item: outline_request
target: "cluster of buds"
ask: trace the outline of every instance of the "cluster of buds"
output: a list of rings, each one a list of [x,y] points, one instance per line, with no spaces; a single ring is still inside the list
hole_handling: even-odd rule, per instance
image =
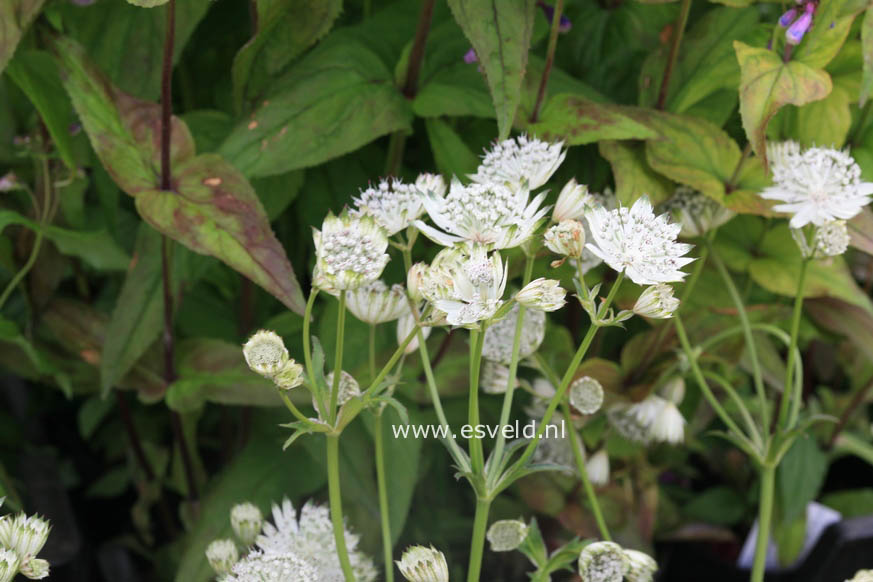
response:
[[[784,13],[779,20],[779,25],[786,29],[786,40],[789,45],[798,45],[806,34],[811,29],[814,14],[818,4],[814,1],[807,2],[798,2],[799,6],[793,7]]]
[[[619,545],[613,542],[602,541],[589,544],[584,547],[578,560],[579,574],[583,582],[651,582],[658,567],[654,559],[642,552],[623,548]]]
[[[410,582],[448,582],[449,578],[448,567],[444,554],[432,547],[418,546],[410,546],[402,555],[400,560],[395,562],[402,575]]]
[[[290,357],[281,337],[273,331],[259,330],[243,345],[243,354],[250,369],[262,376],[271,380],[282,390],[289,390],[302,384],[304,380],[303,366]]]
[[[807,226],[799,229],[791,229],[791,234],[797,245],[802,257],[806,259],[820,259],[838,256],[845,253],[850,243],[850,237],[847,225],[845,220],[835,220],[818,225]],[[812,229],[812,234],[807,233],[808,229]]]
[[[14,516],[8,515],[0,517],[0,582],[11,582],[19,572],[28,579],[36,580],[46,578],[49,574],[50,564],[45,560],[36,557],[46,543],[51,527],[48,521],[36,515],[28,516],[22,512]],[[5,500],[0,497],[0,504]]]
[[[258,536],[261,532],[264,520],[260,509],[251,503],[246,502],[235,505],[231,510],[230,515],[231,527],[240,545],[247,550],[253,546]],[[207,547],[205,552],[208,563],[220,578],[230,573],[233,567],[240,560],[240,555],[237,541],[229,538],[223,538],[212,541]]]
[[[506,552],[516,550],[525,540],[529,531],[529,527],[523,520],[518,519],[514,520],[498,520],[491,525],[487,532],[486,537],[489,542],[492,551],[497,552]]]

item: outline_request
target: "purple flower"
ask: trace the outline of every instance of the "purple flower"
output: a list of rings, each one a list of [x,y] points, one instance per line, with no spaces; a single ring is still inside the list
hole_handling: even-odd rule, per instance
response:
[[[465,63],[470,64],[477,62],[478,58],[474,49],[471,47],[464,56],[463,59]]]
[[[778,22],[780,27],[786,28],[790,26],[797,16],[797,12],[796,8],[792,8],[787,11],[780,17]]]
[[[554,7],[541,0],[538,3],[548,21],[551,22],[554,16]],[[562,14],[560,18],[558,31],[562,33],[568,32],[572,27],[572,23],[569,18]]]
[[[788,29],[786,32],[786,39],[789,44],[794,45],[799,44],[812,25],[813,13],[809,8],[812,4],[808,4],[807,9]]]

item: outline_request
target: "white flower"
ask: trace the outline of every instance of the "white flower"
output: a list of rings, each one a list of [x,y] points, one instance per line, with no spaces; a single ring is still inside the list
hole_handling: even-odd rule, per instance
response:
[[[48,521],[36,516],[27,516],[23,513],[18,513],[8,526],[0,528],[0,545],[15,551],[22,561],[26,561],[39,553],[47,540],[51,527]]]
[[[267,378],[272,378],[289,362],[289,354],[281,337],[273,331],[267,330],[260,330],[249,338],[243,347],[243,354],[248,365],[251,370]]]
[[[475,182],[485,184],[497,183],[506,185],[514,189],[523,186],[531,190],[537,189],[546,183],[564,160],[566,152],[563,148],[563,142],[549,143],[522,135],[515,139],[511,138],[495,144],[486,154],[477,172],[469,177]]]
[[[425,283],[428,266],[424,263],[416,263],[411,267],[407,273],[407,290],[410,298],[415,302],[420,302],[423,298],[421,288]]]
[[[361,395],[360,386],[356,379],[349,373],[344,370],[342,370],[338,385],[338,397],[337,402],[340,407],[353,398]],[[331,391],[333,386],[334,373],[330,371],[325,378],[326,384]],[[313,395],[313,407],[318,410],[317,401]]]
[[[679,186],[675,191],[673,196],[661,205],[661,209],[671,215],[673,219],[681,225],[680,236],[692,238],[701,236],[707,232],[724,224],[735,216],[734,212],[719,204],[714,200],[686,186]]]
[[[402,575],[410,582],[449,582],[448,568],[444,554],[432,547],[428,548],[423,546],[411,546],[404,551],[400,560],[395,562]]]
[[[589,458],[586,462],[586,470],[588,474],[589,480],[592,484],[600,486],[605,485],[609,482],[610,467],[608,455],[606,449],[600,449]]]
[[[578,561],[579,574],[583,582],[622,582],[624,575],[629,571],[630,563],[621,547],[613,542],[602,541],[591,543],[583,548]]]
[[[394,285],[389,289],[383,281],[377,280],[362,286],[347,294],[346,303],[348,310],[360,320],[369,324],[378,324],[396,320],[409,309],[407,304],[406,293],[402,285]]]
[[[684,438],[684,429],[685,421],[674,402],[653,394],[641,401],[631,404],[617,404],[610,409],[608,417],[613,427],[626,438],[643,443],[648,443],[652,440],[671,443],[680,443]]]
[[[572,258],[580,258],[585,250],[585,227],[580,221],[571,219],[572,220],[564,220],[546,230],[544,237],[545,246],[554,253]]]
[[[250,502],[246,502],[235,505],[231,510],[230,515],[231,525],[234,532],[237,537],[245,547],[251,546],[260,532],[263,521],[263,516],[259,508]]]
[[[517,302],[526,307],[536,310],[549,311],[555,311],[561,308],[565,303],[566,290],[559,286],[559,281],[551,279],[539,278],[532,281],[516,294],[515,298]]]
[[[486,536],[493,552],[505,552],[514,550],[522,544],[527,536],[529,528],[525,522],[519,519],[513,520],[498,520],[491,525],[488,530]]]
[[[598,411],[602,405],[604,398],[604,391],[602,386],[599,381],[594,378],[587,376],[583,376],[573,381],[569,388],[569,401],[572,406],[582,414],[592,414]]]
[[[378,185],[361,191],[359,197],[354,199],[357,210],[352,211],[352,215],[356,217],[366,215],[372,216],[378,225],[385,229],[389,236],[393,235],[411,225],[424,211],[423,202],[424,192],[430,191],[440,196],[444,193],[445,187],[441,177],[427,174],[421,176],[415,184],[407,184],[395,178],[380,181]],[[419,181],[425,189],[419,188]]]
[[[211,542],[207,547],[205,553],[209,564],[218,575],[229,573],[234,565],[239,559],[239,554],[235,543],[229,539],[218,539]]]
[[[873,582],[873,569],[866,569],[857,571],[851,580],[847,580],[844,582]]]
[[[415,185],[418,190],[423,193],[431,192],[440,197],[444,196],[447,188],[445,181],[440,174],[422,173],[416,179]]]
[[[489,360],[485,359],[482,364],[479,382],[480,387],[483,392],[490,394],[504,394],[508,388],[509,380],[509,368],[502,364]],[[516,386],[519,384],[516,378]]]
[[[595,202],[594,198],[588,192],[587,186],[578,184],[574,178],[567,182],[561,191],[559,195],[552,214],[552,220],[558,223],[570,220],[578,220],[582,219],[588,207],[592,206]]]
[[[477,246],[472,249],[470,256],[455,270],[454,277],[450,284],[451,291],[446,298],[434,300],[435,307],[445,314],[449,324],[459,326],[469,326],[492,317],[503,302],[502,297],[505,289],[508,265],[504,266],[499,253],[494,251],[489,257],[484,247]]]
[[[664,319],[671,318],[673,314],[678,308],[680,303],[679,299],[674,297],[673,292],[673,288],[669,285],[661,283],[647,287],[639,297],[636,302],[633,308],[634,313],[644,317],[658,319]]]
[[[268,522],[264,524],[262,534],[256,539],[256,544],[263,552],[264,557],[281,557],[289,555],[300,557],[314,569],[313,578],[276,578],[277,582],[289,580],[311,580],[315,582],[340,582],[344,580],[337,552],[333,530],[328,508],[307,502],[301,510],[299,519],[290,501],[285,498],[280,506],[274,504],[272,509],[273,523]],[[356,580],[360,582],[373,582],[377,576],[377,572],[371,559],[358,550],[359,537],[345,529],[344,534],[350,560]],[[238,582],[249,582],[259,578],[245,578],[241,576]]]
[[[385,231],[369,216],[352,217],[345,212],[338,216],[330,212],[323,222],[321,231],[313,228],[313,238],[316,249],[316,266],[313,279],[315,284],[321,288],[334,293],[344,290],[354,289],[378,279],[389,259],[385,251],[388,245],[388,241]]]
[[[664,442],[675,444],[680,443],[684,440],[684,429],[686,421],[674,403],[665,399],[660,412],[654,419],[650,429],[651,436],[654,440]]]
[[[291,358],[279,372],[274,375],[272,379],[276,386],[284,390],[289,390],[301,385],[304,381],[304,367]]]
[[[449,246],[459,242],[480,243],[499,249],[515,247],[526,241],[533,234],[548,208],[539,209],[546,193],[539,194],[530,202],[529,190],[525,187],[511,189],[501,184],[487,183],[472,183],[466,186],[454,178],[448,193],[444,198],[429,192],[424,199],[424,205],[430,218],[441,231],[418,220],[414,223],[424,235],[440,245]]]
[[[585,247],[619,273],[624,271],[633,282],[642,285],[679,281],[686,275],[679,269],[694,259],[682,257],[693,247],[687,244],[676,242],[681,226],[669,222],[665,215],[656,216],[647,197],[642,197],[635,202],[631,208],[622,207],[609,211],[602,207],[594,208],[586,214],[593,241]]]
[[[397,340],[399,346],[412,331],[416,324],[416,319],[407,305],[407,313],[399,318],[397,322]],[[419,339],[417,335],[407,345],[404,351],[405,354],[410,354],[417,350],[419,346]],[[422,327],[421,331],[425,340],[431,335],[432,327]]]
[[[340,581],[344,579],[340,570],[339,576],[332,572],[328,573],[319,569],[308,560],[294,551],[290,550],[283,553],[268,553],[257,551],[252,552],[233,566],[232,573],[223,578],[221,582],[315,582]]]
[[[12,550],[5,548],[0,548],[0,582],[11,582],[19,571],[20,559],[17,553]]]
[[[618,207],[618,201],[611,189],[607,188],[603,193],[594,193],[590,194],[591,199],[590,203],[585,208],[585,213],[591,208],[597,208],[601,207],[607,210],[613,210]],[[579,260],[572,261],[583,274],[596,267],[602,263],[602,259],[593,253],[586,247]],[[591,241],[591,232],[587,220],[582,220],[585,231],[585,237],[586,241]]]
[[[818,254],[825,257],[831,257],[841,255],[848,249],[850,239],[846,223],[844,220],[833,221],[827,222],[818,227],[815,234],[815,248]]]
[[[682,376],[673,376],[664,383],[660,390],[664,398],[672,402],[678,406],[684,398],[685,392],[685,382]]]
[[[653,582],[654,574],[658,568],[657,562],[650,555],[634,550],[624,550],[625,556],[629,559],[630,567],[625,577],[626,582]]]
[[[873,183],[861,182],[861,170],[847,151],[816,147],[803,150],[796,144],[768,146],[774,184],[760,194],[764,198],[783,202],[772,207],[776,211],[791,214],[790,226],[795,229],[811,223],[819,226],[834,220],[848,220],[858,214],[864,206],[868,204],[873,193]]]
[[[31,558],[20,565],[20,573],[27,578],[33,580],[40,580],[48,577],[50,572],[50,565],[48,561],[43,559]]]
[[[503,319],[487,327],[483,341],[483,358],[508,366],[511,362],[513,345],[520,308],[516,303]],[[527,310],[523,319],[519,350],[519,359],[522,360],[533,355],[542,343],[545,336],[546,317],[544,311],[534,310]]]

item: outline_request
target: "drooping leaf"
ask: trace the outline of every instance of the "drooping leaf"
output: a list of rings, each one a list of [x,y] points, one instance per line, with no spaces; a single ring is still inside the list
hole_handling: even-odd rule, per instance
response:
[[[258,29],[255,35],[236,55],[232,69],[234,100],[240,110],[244,99],[255,99],[264,88],[270,77],[275,76],[293,60],[327,33],[342,10],[342,0],[258,0],[256,4]]]
[[[456,20],[469,40],[484,70],[495,107],[500,139],[508,138],[520,99],[520,90],[527,63],[529,45],[533,29],[535,2],[531,0],[448,0],[449,5]]]
[[[734,46],[741,69],[740,96],[740,112],[746,134],[756,154],[762,158],[766,167],[765,135],[768,122],[782,106],[789,104],[800,106],[822,99],[830,93],[832,86],[830,76],[824,71],[798,61],[783,62],[781,58],[767,49],[752,47],[736,40]]]
[[[393,82],[391,71],[376,53],[360,40],[338,32],[318,46],[273,83],[258,107],[231,132],[219,151],[247,176],[266,176],[315,165],[354,150],[378,137],[397,130],[408,130],[411,119],[410,106]]]
[[[446,175],[464,176],[475,172],[480,161],[447,122],[436,118],[425,119],[425,125],[436,165],[440,172]]]
[[[623,205],[629,206],[642,195],[648,195],[653,204],[662,202],[671,196],[674,188],[670,182],[651,168],[646,160],[644,144],[640,143],[616,141],[599,141],[598,146],[600,154],[610,162],[615,180],[617,200]]]
[[[160,191],[160,113],[157,105],[133,98],[115,89],[86,59],[80,45],[67,39],[57,39],[56,51],[64,78],[64,83],[100,160],[121,188],[136,198],[136,206],[143,218],[158,230],[198,253],[214,256],[257,283],[294,311],[303,312],[302,294],[284,250],[274,235],[262,206],[246,178],[217,154],[195,155],[194,142],[183,121],[173,117],[170,154],[172,173],[172,191]]]
[[[545,140],[564,140],[567,145],[577,145],[606,140],[645,139],[657,137],[658,133],[647,125],[636,120],[632,108],[592,101],[584,96],[572,95],[560,95],[552,98],[543,110],[537,123],[528,125],[526,130]]]
[[[0,72],[3,72],[7,64],[11,59],[19,42],[42,7],[44,0],[3,0],[0,4]]]

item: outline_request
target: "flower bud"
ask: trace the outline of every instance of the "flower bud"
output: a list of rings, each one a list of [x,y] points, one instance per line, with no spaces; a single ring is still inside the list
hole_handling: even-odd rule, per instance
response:
[[[289,361],[289,355],[281,337],[273,331],[265,330],[259,330],[243,345],[243,353],[247,363],[251,370],[265,377],[272,379]]]
[[[353,398],[361,395],[360,386],[356,379],[348,372],[342,370],[338,387],[338,397],[337,401],[339,406],[341,406]],[[333,384],[334,373],[330,372],[325,379],[329,390],[332,390]],[[317,402],[313,396],[313,407],[318,409]]]
[[[209,564],[215,572],[219,576],[229,573],[239,558],[237,547],[233,541],[229,539],[219,539],[211,542],[207,548],[205,553]]]
[[[685,394],[685,380],[680,376],[672,376],[663,386],[661,390],[663,397],[677,405],[681,404]]]
[[[624,575],[629,571],[630,563],[620,545],[613,542],[600,541],[592,543],[584,547],[578,560],[579,574],[583,582],[622,582]]]
[[[19,570],[20,558],[13,550],[5,548],[0,548],[0,582],[11,582],[15,577]]]
[[[446,182],[440,174],[422,173],[417,178],[415,182],[416,189],[423,193],[429,193],[434,194],[439,197],[444,197],[447,189]]]
[[[284,390],[289,390],[301,385],[304,381],[304,367],[291,358],[278,373],[272,378],[277,387]]]
[[[586,470],[588,474],[589,481],[594,485],[600,486],[605,485],[609,482],[610,467],[608,455],[605,449],[600,449],[586,460]]]
[[[673,314],[679,306],[680,301],[673,296],[673,290],[671,286],[666,284],[661,283],[647,287],[640,296],[636,302],[633,309],[634,313],[648,318],[661,319],[671,318]]]
[[[625,578],[626,582],[652,582],[654,578],[654,574],[658,568],[657,562],[650,556],[642,552],[634,550],[624,550],[625,555],[628,559],[630,566]]]
[[[572,22],[566,15],[562,13],[559,20],[558,29],[560,33],[564,33],[569,32],[572,28]],[[554,7],[546,2],[537,2],[549,23],[552,22],[554,15]]]
[[[527,536],[528,532],[528,525],[523,521],[519,519],[515,520],[500,520],[493,523],[488,530],[486,536],[493,552],[506,552],[514,550],[522,544]]]
[[[808,8],[786,31],[786,40],[789,45],[798,45],[811,27],[813,15],[811,11]]]
[[[47,578],[50,571],[50,565],[48,561],[43,559],[32,558],[20,565],[20,571],[22,575],[31,580],[37,580]]]
[[[242,545],[248,547],[254,544],[255,540],[260,533],[263,522],[263,516],[259,508],[253,504],[248,502],[244,502],[233,507],[230,514],[230,518],[232,529]]]
[[[420,262],[413,265],[407,273],[407,291],[410,298],[416,303],[421,302],[423,298],[421,290],[422,286],[425,282],[426,273],[428,265]]]
[[[464,55],[463,59],[466,64],[471,64],[477,62],[478,58],[474,49],[470,48]]]
[[[37,555],[44,545],[51,529],[49,522],[37,516],[27,516],[23,513],[18,513],[8,528],[4,522],[4,528],[0,528],[0,545],[15,551],[21,559],[26,560]]]
[[[598,411],[602,405],[604,398],[604,391],[602,386],[597,379],[588,376],[584,376],[575,380],[571,385],[569,389],[569,400],[571,405],[582,414],[592,414]]]
[[[338,216],[329,213],[323,223],[321,231],[313,229],[313,238],[316,249],[316,283],[330,292],[354,289],[378,279],[390,258],[385,252],[388,246],[388,238],[385,230],[369,215],[351,216],[347,211]]]
[[[347,293],[347,301],[346,305],[349,311],[360,320],[371,325],[388,322],[395,320],[408,309],[406,293],[402,285],[394,285],[389,289],[383,281],[377,280]]]
[[[400,560],[395,562],[402,575],[410,582],[448,582],[449,578],[448,567],[443,553],[432,547],[428,548],[423,546],[410,546],[402,555]]]
[[[673,402],[668,400],[664,400],[663,405],[660,411],[654,418],[650,428],[650,435],[653,440],[663,442],[674,444],[681,443],[684,439],[684,429],[686,422],[681,413]]]
[[[543,311],[555,311],[559,309],[566,303],[565,299],[566,291],[559,284],[556,280],[542,278],[538,278],[530,283],[516,294],[515,301],[526,307]]]
[[[585,227],[579,220],[565,220],[551,227],[544,233],[544,240],[545,246],[554,253],[572,258],[580,258],[585,248]]]
[[[552,221],[559,223],[566,220],[580,220],[584,215],[586,208],[592,204],[593,200],[588,191],[587,186],[578,184],[575,179],[571,179],[563,188],[559,195],[552,214]]]
[[[785,28],[789,27],[793,21],[797,18],[797,8],[792,8],[783,13],[779,19],[778,23],[780,27]]]
[[[397,339],[398,345],[402,343],[412,331],[416,324],[415,316],[407,309],[407,313],[399,318],[397,322]],[[407,345],[404,351],[405,354],[410,354],[419,349],[419,337],[416,335]],[[428,338],[432,330],[428,325],[420,329],[425,340]]]
[[[831,257],[841,255],[847,251],[850,239],[846,223],[844,220],[836,220],[824,224],[818,227],[815,234],[815,243],[816,254],[826,257]]]

